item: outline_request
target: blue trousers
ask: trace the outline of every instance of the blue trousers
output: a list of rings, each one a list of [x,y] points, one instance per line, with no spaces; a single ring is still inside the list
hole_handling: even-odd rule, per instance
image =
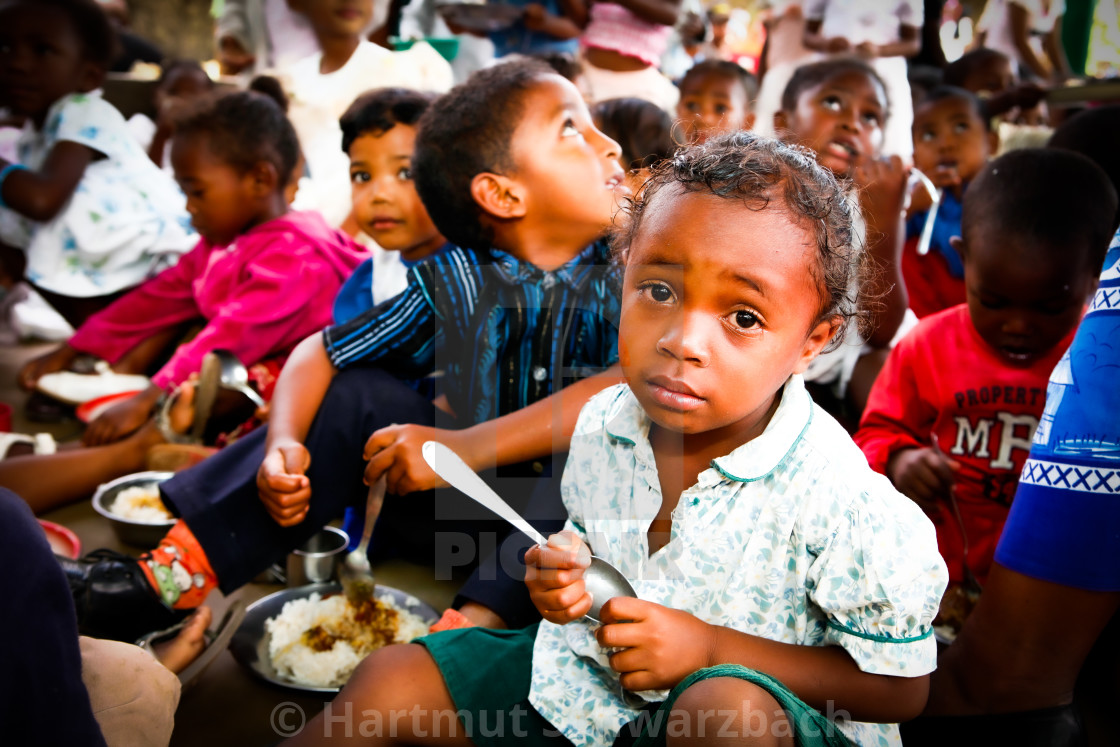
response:
[[[408,423],[446,428],[457,428],[453,419],[434,408],[430,400],[382,369],[358,367],[339,372],[334,378],[304,442],[311,456],[308,473],[312,494],[308,516],[298,526],[282,528],[271,519],[258,495],[255,476],[265,454],[266,428],[258,429],[192,468],[178,474],[160,486],[165,502],[186,522],[203,547],[225,594],[233,591],[285,556],[330,521],[340,518],[348,506],[363,507],[367,489],[362,480],[365,464],[362,453],[370,434],[386,425]],[[473,572],[460,592],[457,604],[470,600],[489,606],[512,626],[526,625],[539,618],[524,587],[522,556],[531,541],[454,489],[387,497],[370,546],[372,558],[399,557],[431,565],[437,578],[449,579]],[[559,489],[565,454],[536,462],[501,468],[482,475],[490,485],[546,535],[562,527],[565,517]]]

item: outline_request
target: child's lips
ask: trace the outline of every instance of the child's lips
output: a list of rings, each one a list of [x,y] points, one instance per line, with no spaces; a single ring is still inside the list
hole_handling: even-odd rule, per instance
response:
[[[401,225],[402,221],[396,218],[384,217],[374,217],[369,222],[371,229],[377,231],[384,231],[391,230]]]
[[[705,400],[683,381],[661,376],[653,376],[647,382],[651,396],[659,404],[668,409],[683,412],[694,410],[702,406]]]
[[[860,155],[858,150],[853,144],[846,141],[835,140],[828,143],[825,147],[825,151],[829,155],[847,160],[855,160]]]
[[[625,174],[622,172],[617,172],[607,179],[606,186],[609,190],[630,193],[630,189],[625,182]]]

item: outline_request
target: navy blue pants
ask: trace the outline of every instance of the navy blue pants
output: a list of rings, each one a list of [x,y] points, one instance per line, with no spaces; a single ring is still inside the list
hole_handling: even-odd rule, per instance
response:
[[[308,472],[312,493],[308,515],[300,525],[283,529],[271,519],[258,495],[255,476],[263,459],[266,431],[263,427],[161,485],[164,501],[186,522],[203,547],[225,593],[232,592],[284,557],[330,521],[340,518],[348,506],[363,507],[367,489],[362,480],[365,463],[361,454],[371,433],[394,422],[454,428],[455,420],[434,408],[430,400],[382,369],[358,367],[339,372],[332,382],[305,441],[312,458]],[[401,557],[433,566],[436,578],[449,579],[473,570],[456,603],[472,600],[490,607],[512,626],[524,626],[538,618],[524,586],[522,557],[530,542],[522,533],[510,533],[507,524],[454,489],[387,497],[371,545],[372,558]],[[559,490],[564,454],[533,463],[513,465],[482,475],[491,486],[546,535],[562,527],[565,517]]]

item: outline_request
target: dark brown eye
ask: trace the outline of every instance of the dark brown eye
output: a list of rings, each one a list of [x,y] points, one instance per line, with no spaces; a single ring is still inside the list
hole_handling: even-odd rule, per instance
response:
[[[739,327],[746,329],[750,328],[758,324],[758,318],[751,312],[744,310],[736,311],[735,322]]]

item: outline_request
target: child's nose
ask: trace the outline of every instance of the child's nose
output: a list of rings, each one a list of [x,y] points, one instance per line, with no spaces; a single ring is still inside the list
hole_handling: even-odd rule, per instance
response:
[[[1003,322],[1002,329],[1005,335],[1019,338],[1023,338],[1032,336],[1034,332],[1034,325],[1029,317],[1023,314],[1013,314],[1006,317]]]
[[[678,314],[659,342],[659,349],[679,361],[693,363],[702,367],[707,366],[710,360],[710,350],[708,337],[710,324],[710,320],[706,315],[684,312]]]

